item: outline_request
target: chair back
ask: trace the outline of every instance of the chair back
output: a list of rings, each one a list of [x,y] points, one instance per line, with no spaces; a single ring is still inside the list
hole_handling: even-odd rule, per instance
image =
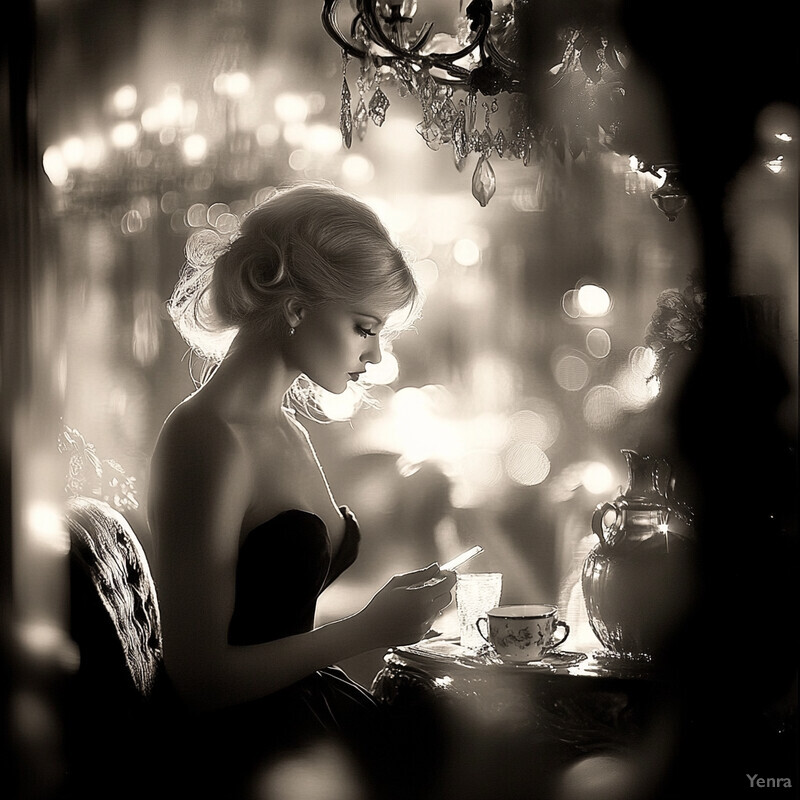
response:
[[[65,690],[64,708],[67,800],[139,800],[143,797],[164,795],[165,712],[168,706],[164,687],[161,620],[156,588],[144,550],[126,518],[108,504],[95,498],[80,496],[67,500],[66,519],[70,537],[70,633],[79,650],[80,664]]]
[[[162,664],[162,631],[156,588],[144,550],[126,518],[105,502],[90,497],[75,497],[68,500],[66,512],[71,548],[71,628],[81,652],[82,668],[101,672],[101,677],[111,678],[107,671],[112,664],[124,665],[124,672],[117,678],[129,681],[135,691],[144,698],[150,696]],[[102,648],[110,648],[113,652],[102,652]]]

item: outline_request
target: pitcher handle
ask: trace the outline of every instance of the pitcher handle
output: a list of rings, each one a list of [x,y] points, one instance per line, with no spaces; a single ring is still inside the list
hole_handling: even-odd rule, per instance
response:
[[[593,531],[598,537],[603,546],[607,545],[605,533],[606,527],[610,530],[616,530],[619,526],[621,515],[619,508],[615,504],[608,502],[597,505],[592,515],[591,526]],[[609,511],[615,512],[615,519],[611,525],[605,527],[603,522],[605,515]]]

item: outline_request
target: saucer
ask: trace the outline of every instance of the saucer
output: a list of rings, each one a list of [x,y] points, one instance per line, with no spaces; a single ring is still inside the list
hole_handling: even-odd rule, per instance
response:
[[[553,650],[537,660],[524,662],[504,658],[491,651],[483,654],[485,659],[490,663],[500,666],[521,669],[555,669],[573,666],[583,661],[588,657],[585,653],[567,651]]]

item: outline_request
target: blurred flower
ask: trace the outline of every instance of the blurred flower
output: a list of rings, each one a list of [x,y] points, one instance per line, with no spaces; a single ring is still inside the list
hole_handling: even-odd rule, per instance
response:
[[[689,274],[687,286],[681,291],[677,289],[668,289],[660,293],[657,299],[657,306],[645,331],[645,342],[653,351],[656,358],[650,378],[656,377],[660,379],[672,358],[681,351],[691,351],[696,348],[702,334],[706,295],[695,274]]]
[[[122,512],[138,508],[139,504],[136,497],[135,478],[127,476],[124,470],[116,461],[109,459],[101,459],[96,452],[94,445],[88,442],[78,430],[66,426],[58,439],[58,451],[67,457],[67,474],[65,492],[68,496],[92,496],[103,500]]]

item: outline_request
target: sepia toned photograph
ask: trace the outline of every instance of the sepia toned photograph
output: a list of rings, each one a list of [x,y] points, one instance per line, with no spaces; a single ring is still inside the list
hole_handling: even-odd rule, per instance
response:
[[[609,0],[25,0],[8,8],[2,36],[2,259],[0,277],[3,745],[1,794],[11,800],[658,800],[798,797],[798,140],[800,133],[797,50],[786,3],[731,8]]]

